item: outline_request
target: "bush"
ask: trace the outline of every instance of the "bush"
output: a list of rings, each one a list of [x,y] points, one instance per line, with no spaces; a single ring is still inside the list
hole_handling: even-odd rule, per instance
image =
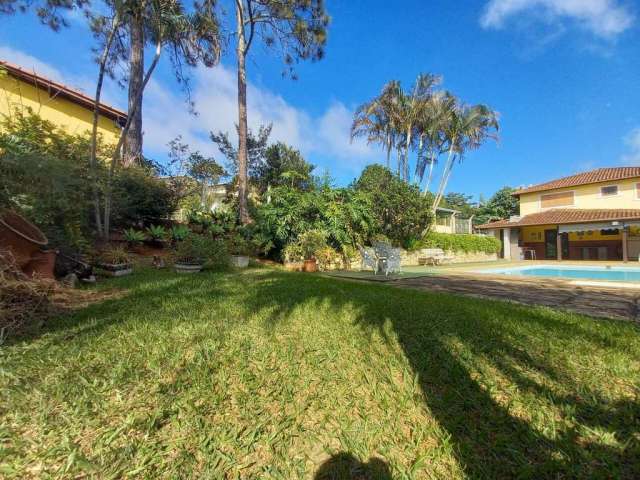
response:
[[[112,224],[114,228],[148,225],[154,223],[160,223],[164,220],[169,220],[177,208],[178,199],[175,193],[166,182],[154,175],[146,169],[138,167],[131,167],[120,171],[114,181],[113,206]]]
[[[300,236],[311,230],[323,230],[326,235],[326,244],[339,251],[367,241],[371,232],[375,230],[375,219],[371,209],[369,196],[351,189],[334,189],[326,188],[310,191],[300,191],[290,187],[282,186],[271,189],[269,193],[270,201],[257,206],[255,217],[256,222],[252,236],[260,239],[263,250],[275,257],[280,256],[286,246],[298,242]]]
[[[431,197],[423,195],[417,186],[408,184],[388,169],[380,165],[367,166],[355,184],[355,188],[361,192],[365,192],[371,197],[372,209],[377,221],[377,232],[386,236],[396,245],[406,246],[414,239],[420,238],[433,221],[432,204]]]
[[[17,211],[36,224],[45,234],[53,247],[70,247],[75,250],[84,250],[88,245],[93,229],[93,213],[91,199],[91,184],[88,173],[89,138],[84,135],[71,135],[30,111],[23,112],[18,110],[0,120],[0,207],[7,207]],[[107,152],[99,145],[99,153],[103,159]],[[99,175],[104,174],[105,168],[101,161]]]
[[[121,247],[112,247],[103,251],[100,255],[100,260],[102,263],[114,265],[127,264],[131,263],[131,257],[125,249]]]
[[[326,238],[326,234],[320,230],[310,230],[300,235],[298,242],[305,260],[315,258],[318,251],[327,247]]]
[[[223,268],[229,266],[229,256],[224,242],[220,239],[214,239],[208,235],[204,235],[190,234],[183,240],[178,243],[175,250],[176,262],[186,264],[203,264],[207,267],[212,268]]]
[[[481,252],[491,254],[499,252],[501,247],[500,241],[496,237],[489,236],[466,234],[448,234],[444,233],[430,232],[425,236],[423,240],[416,242],[412,245],[412,249],[416,250],[424,248],[440,248],[447,251],[470,253]]]

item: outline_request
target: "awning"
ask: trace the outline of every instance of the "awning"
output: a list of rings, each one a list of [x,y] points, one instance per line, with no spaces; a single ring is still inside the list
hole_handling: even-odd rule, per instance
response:
[[[559,228],[559,232],[561,233],[582,232],[587,231],[606,230],[619,228],[623,228],[623,222],[618,222],[617,221],[618,225],[613,225],[614,222],[608,222],[604,223],[593,223],[579,224],[561,225]]]

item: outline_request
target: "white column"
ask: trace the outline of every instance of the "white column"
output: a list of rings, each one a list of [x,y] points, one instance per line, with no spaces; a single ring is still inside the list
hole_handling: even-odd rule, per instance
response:
[[[510,228],[506,228],[502,230],[503,234],[503,241],[504,259],[509,260],[511,259],[511,230]]]

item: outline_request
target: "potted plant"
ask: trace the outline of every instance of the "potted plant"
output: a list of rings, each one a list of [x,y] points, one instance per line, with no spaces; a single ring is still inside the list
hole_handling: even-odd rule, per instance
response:
[[[141,231],[130,228],[123,232],[126,241],[130,249],[137,251],[142,244],[146,240],[146,235]]]
[[[316,252],[325,247],[326,245],[326,237],[325,233],[319,230],[310,230],[300,235],[298,241],[300,245],[304,260],[303,272],[316,272],[318,268],[316,257]]]
[[[284,267],[288,270],[298,271],[302,271],[304,264],[304,256],[300,244],[298,242],[287,245],[284,249],[283,252]]]
[[[152,245],[161,248],[165,246],[167,238],[167,230],[163,226],[151,225],[146,229],[147,237]]]
[[[124,276],[132,273],[133,269],[133,264],[127,251],[121,247],[112,247],[102,252],[100,258],[99,267],[104,274],[115,277]]]
[[[171,234],[171,239],[174,245],[179,242],[185,239],[189,235],[190,231],[188,227],[184,225],[179,224],[172,226],[170,234]]]
[[[207,248],[206,239],[203,235],[191,234],[176,244],[174,268],[177,273],[195,273],[200,272],[203,268],[209,253]]]
[[[251,248],[249,242],[242,236],[238,234],[232,234],[227,240],[227,247],[231,256],[231,263],[234,267],[241,268],[247,268],[249,263],[249,256],[251,252]]]

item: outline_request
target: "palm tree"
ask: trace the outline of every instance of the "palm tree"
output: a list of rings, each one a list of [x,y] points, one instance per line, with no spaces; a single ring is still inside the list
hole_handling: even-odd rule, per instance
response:
[[[415,176],[418,184],[422,185],[427,165],[429,169],[426,183],[423,191],[425,194],[429,191],[431,182],[433,177],[434,169],[440,155],[446,152],[446,139],[444,132],[452,110],[456,104],[456,100],[454,96],[448,92],[439,91],[430,96],[424,103],[422,111],[417,124],[417,129],[419,133],[419,142]]]
[[[413,87],[411,95],[404,94],[401,89],[399,95],[401,106],[400,124],[403,132],[403,147],[404,149],[401,162],[402,167],[401,170],[402,176],[408,183],[409,179],[409,151],[415,147],[414,142],[416,136],[420,138],[419,132],[415,132],[418,122],[427,114],[427,106],[430,99],[433,95],[433,89],[443,80],[439,75],[419,74]]]
[[[432,208],[435,213],[442,199],[452,171],[455,161],[462,162],[466,153],[470,150],[474,150],[478,148],[488,139],[498,140],[498,130],[499,132],[498,114],[485,105],[468,106],[464,105],[458,105],[450,111],[448,120],[445,125],[444,132],[448,148],[448,157],[444,167],[440,183]]]

